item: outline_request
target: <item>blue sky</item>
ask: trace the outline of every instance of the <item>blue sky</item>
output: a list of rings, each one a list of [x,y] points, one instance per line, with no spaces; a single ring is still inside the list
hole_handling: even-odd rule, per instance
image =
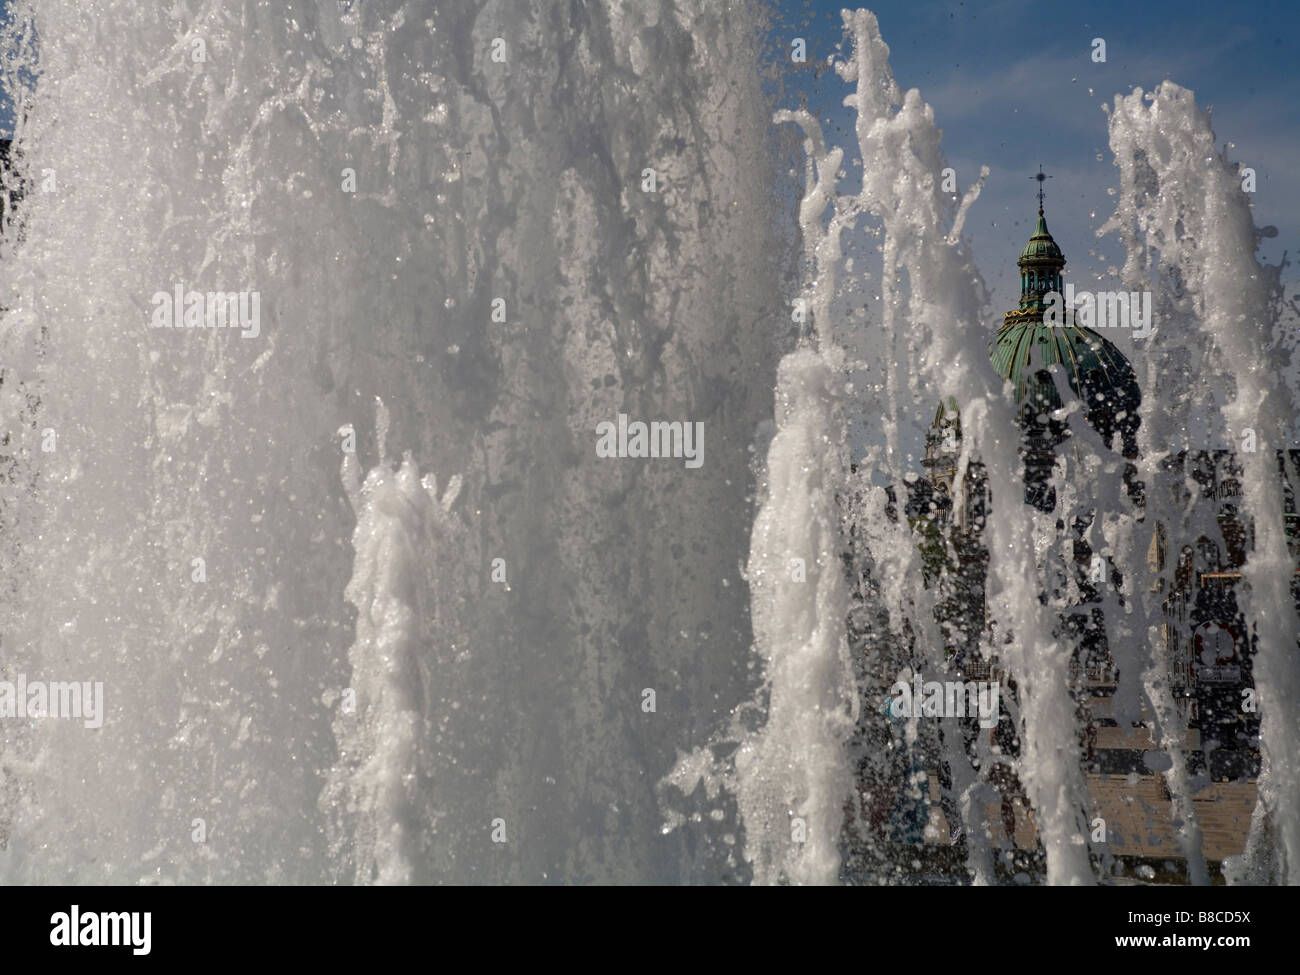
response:
[[[1114,209],[1106,188],[1119,186],[1109,150],[1103,105],[1139,86],[1148,91],[1167,78],[1195,91],[1198,106],[1210,106],[1218,144],[1233,143],[1228,155],[1257,170],[1256,224],[1276,226],[1279,236],[1263,243],[1261,258],[1276,265],[1285,250],[1293,262],[1300,251],[1300,124],[1300,3],[1114,2],[890,2],[873,4],[901,88],[916,88],[934,108],[947,156],[963,188],[977,178],[981,163],[991,167],[986,188],[965,224],[981,270],[1001,309],[1011,307],[1019,293],[1014,261],[1030,231],[1036,210],[1034,173],[1040,161],[1048,174],[1046,211],[1050,228],[1068,258],[1067,277],[1078,282],[1122,263],[1122,248],[1112,235],[1099,240],[1095,232]],[[786,1],[779,34],[803,26],[810,60],[824,60],[841,37],[840,3]],[[808,92],[811,106],[833,121],[849,114],[838,103],[847,89],[837,76],[823,72],[815,83],[807,73],[796,85]],[[1102,65],[1091,60],[1093,37],[1105,38],[1107,61]],[[1287,280],[1300,280],[1295,267],[1287,271]]]

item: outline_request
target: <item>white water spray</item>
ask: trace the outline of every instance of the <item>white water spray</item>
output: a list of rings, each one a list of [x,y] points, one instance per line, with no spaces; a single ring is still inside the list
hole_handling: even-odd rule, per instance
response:
[[[310,0],[271,5],[235,0],[157,8],[124,0],[15,2],[4,67],[17,91],[25,68],[39,73],[20,110],[24,241],[9,237],[1,263],[6,419],[29,493],[6,485],[21,555],[0,624],[6,667],[51,679],[104,680],[108,715],[98,734],[47,723],[4,740],[0,873],[7,881],[200,882],[627,882],[719,877],[730,851],[662,836],[652,784],[678,751],[701,742],[747,688],[748,595],[740,578],[753,522],[749,445],[771,409],[777,355],[770,334],[782,273],[765,106],[757,70],[762,21],[755,9],[681,0],[554,5]],[[595,426],[620,414],[705,424],[704,466],[597,457]],[[150,329],[151,295],[186,290],[260,293],[259,337],[228,329]],[[443,524],[415,471],[462,474],[455,540],[423,528]],[[374,491],[354,508],[338,476],[346,423]],[[403,474],[386,465],[371,418],[376,395],[392,413],[389,442],[411,452]],[[33,427],[18,422],[25,392],[40,400]],[[347,688],[358,691],[357,713],[340,714]]]
[[[358,520],[352,541],[356,561],[345,595],[358,611],[356,641],[348,654],[353,674],[334,727],[340,744],[340,766],[326,791],[327,807],[336,802],[355,811],[357,821],[351,832],[357,879],[389,884],[411,882],[418,853],[419,803],[415,795],[421,743],[429,737],[423,718],[430,710],[426,703],[439,676],[431,672],[433,660],[421,651],[450,630],[441,626],[443,611],[453,612],[457,607],[440,607],[426,595],[436,592],[438,581],[455,575],[444,571],[444,564],[462,554],[451,542],[459,532],[449,513],[461,489],[461,478],[452,477],[440,499],[435,475],[419,476],[409,451],[396,471],[391,470],[386,451],[387,411],[379,401],[378,444],[381,461],[359,484],[355,454],[345,454],[342,476]]]
[[[1202,449],[1223,445],[1235,451],[1243,469],[1242,498],[1254,525],[1255,545],[1243,567],[1239,602],[1259,641],[1254,673],[1260,702],[1262,767],[1251,848],[1260,848],[1260,829],[1272,829],[1279,877],[1300,884],[1300,708],[1300,662],[1295,639],[1300,630],[1292,594],[1293,561],[1287,546],[1277,451],[1289,449],[1297,409],[1282,371],[1294,344],[1281,326],[1276,306],[1278,269],[1261,267],[1254,256],[1260,238],[1238,173],[1217,150],[1208,115],[1197,108],[1191,92],[1167,81],[1149,95],[1140,89],[1116,99],[1110,122],[1111,140],[1121,178],[1120,199],[1108,229],[1118,230],[1127,248],[1124,276],[1155,289],[1174,320],[1166,327],[1173,353],[1156,366],[1184,390],[1174,398],[1186,423],[1184,441]],[[1248,869],[1258,878],[1271,872],[1257,854]]]

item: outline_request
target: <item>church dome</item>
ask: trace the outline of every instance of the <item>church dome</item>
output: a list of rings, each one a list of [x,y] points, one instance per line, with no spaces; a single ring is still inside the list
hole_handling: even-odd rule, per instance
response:
[[[1051,372],[1058,366],[1071,392],[1082,400],[1085,418],[1109,445],[1117,432],[1121,443],[1111,445],[1128,457],[1136,456],[1136,434],[1141,394],[1132,368],[1125,356],[1108,340],[1092,329],[1077,326],[1067,308],[1063,326],[1043,321],[1049,294],[1062,292],[1062,272],[1066,259],[1050,233],[1040,204],[1037,224],[1017,263],[1021,272],[1022,294],[1017,308],[1008,312],[990,347],[990,360],[1000,376],[1011,383],[1024,420],[1034,420],[1064,406]]]
[[[1127,456],[1134,448],[1142,394],[1127,358],[1109,341],[1093,330],[1072,325],[1052,326],[1040,322],[1015,322],[1000,329],[990,348],[990,360],[1000,376],[1012,384],[1017,403],[1035,415],[1048,414],[1064,405],[1050,371],[1058,365],[1069,388],[1083,402],[1085,418],[1109,444],[1117,431],[1122,436],[1118,449]]]

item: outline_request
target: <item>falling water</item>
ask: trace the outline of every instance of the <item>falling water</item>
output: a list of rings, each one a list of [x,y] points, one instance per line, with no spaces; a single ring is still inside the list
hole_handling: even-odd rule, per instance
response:
[[[703,740],[747,691],[748,597],[742,577],[753,511],[749,445],[772,412],[782,272],[770,159],[770,113],[758,89],[758,12],[687,0],[563,5],[238,0],[170,6],[44,1],[16,5],[6,70],[16,83],[26,56],[14,36],[37,37],[39,76],[23,107],[24,239],[3,254],[5,415],[36,487],[7,501],[23,557],[3,615],[4,675],[105,681],[108,716],[99,732],[49,720],[5,739],[1,875],[11,879],[140,882],[358,880],[576,882],[718,878],[730,852],[663,835],[654,784],[678,751]],[[704,424],[704,465],[596,457],[596,425],[619,416]],[[183,290],[259,293],[261,330],[152,328],[153,295]],[[435,503],[420,481],[460,476],[460,495]],[[390,411],[394,468],[374,424],[377,395]],[[31,426],[13,429],[23,394],[40,397]],[[344,462],[366,482],[350,497]]]

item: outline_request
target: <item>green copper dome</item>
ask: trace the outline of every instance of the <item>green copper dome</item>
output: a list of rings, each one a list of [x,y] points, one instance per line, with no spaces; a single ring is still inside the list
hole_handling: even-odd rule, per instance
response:
[[[1067,261],[1048,231],[1041,207],[1035,229],[1018,262],[1021,271],[1022,293],[1018,307],[1006,313],[1003,324],[990,345],[990,359],[999,376],[1011,383],[1024,420],[1041,422],[1040,417],[1064,406],[1052,373],[1058,369],[1070,391],[1082,400],[1085,418],[1109,444],[1117,432],[1121,438],[1119,448],[1127,456],[1135,455],[1140,389],[1129,361],[1113,344],[1093,330],[1076,326],[1068,309],[1064,326],[1044,323],[1044,312],[1049,294],[1062,291],[1062,269]]]
[[[1000,376],[1012,384],[1017,402],[1037,415],[1050,413],[1063,405],[1057,386],[1050,373],[1059,366],[1071,393],[1082,399],[1087,420],[1108,442],[1116,431],[1122,434],[1124,453],[1128,452],[1129,435],[1135,435],[1141,396],[1131,364],[1115,346],[1093,330],[1074,326],[1050,326],[1040,323],[1016,323],[999,331],[990,347],[990,360]]]

